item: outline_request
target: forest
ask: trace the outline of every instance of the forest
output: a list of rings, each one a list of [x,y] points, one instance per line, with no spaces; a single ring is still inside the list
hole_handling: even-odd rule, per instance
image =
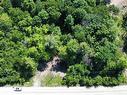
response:
[[[127,84],[127,79],[125,75],[124,76],[124,71],[127,67],[127,19],[127,13],[122,14],[118,7],[109,4],[108,0],[1,0],[0,3],[0,86],[11,85],[19,84],[22,85],[30,80],[35,74],[38,69],[40,63],[46,63],[53,59],[54,56],[59,56],[61,63],[67,68],[66,74],[63,78],[61,84],[67,86],[97,86],[101,85],[106,86],[114,86],[123,84]]]

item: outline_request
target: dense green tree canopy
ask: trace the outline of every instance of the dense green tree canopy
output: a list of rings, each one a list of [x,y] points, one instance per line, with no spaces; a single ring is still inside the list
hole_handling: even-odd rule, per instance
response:
[[[121,31],[120,30],[122,25],[117,16],[119,11],[115,6],[107,6],[106,4],[110,2],[105,2],[105,0],[3,0],[0,4],[0,86],[9,84],[23,84],[31,78],[35,73],[40,63],[42,64],[51,60],[55,56],[59,56],[62,64],[66,65],[67,69],[66,75],[63,80],[63,84],[69,86],[77,86],[75,85],[86,86],[100,85],[111,86],[118,85],[126,82],[124,77],[123,72],[127,65],[127,58],[126,54],[121,51],[120,48]],[[124,22],[125,29],[127,29],[127,18],[125,15]]]

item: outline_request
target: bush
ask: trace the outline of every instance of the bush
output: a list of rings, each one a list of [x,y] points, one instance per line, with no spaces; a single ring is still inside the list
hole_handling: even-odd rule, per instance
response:
[[[113,13],[114,15],[118,15],[120,11],[119,8],[118,8],[114,5],[110,5],[109,7],[109,11]]]

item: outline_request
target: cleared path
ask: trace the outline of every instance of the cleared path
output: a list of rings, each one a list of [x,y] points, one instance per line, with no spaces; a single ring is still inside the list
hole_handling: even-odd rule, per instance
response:
[[[55,61],[59,59],[58,57],[54,57],[53,60],[47,63],[47,66],[44,71],[37,71],[36,74],[33,79],[33,86],[36,87],[42,87],[43,85],[44,84],[40,82],[49,74],[49,73],[55,76],[55,75],[59,75],[60,77],[64,77],[65,75],[66,74],[60,71],[55,71],[53,70],[54,66],[57,66],[58,64],[59,63]]]

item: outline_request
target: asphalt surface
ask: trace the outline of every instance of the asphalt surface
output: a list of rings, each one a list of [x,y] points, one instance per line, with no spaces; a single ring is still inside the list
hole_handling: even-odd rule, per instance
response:
[[[19,88],[23,90],[19,91],[15,91],[16,88],[14,87],[15,88],[11,87],[1,87],[0,90],[0,95],[127,95],[127,86],[119,86],[115,87],[96,87],[98,88],[93,87],[89,88],[83,87],[69,87],[71,88],[63,87],[53,87],[55,88],[49,87],[21,87]]]

